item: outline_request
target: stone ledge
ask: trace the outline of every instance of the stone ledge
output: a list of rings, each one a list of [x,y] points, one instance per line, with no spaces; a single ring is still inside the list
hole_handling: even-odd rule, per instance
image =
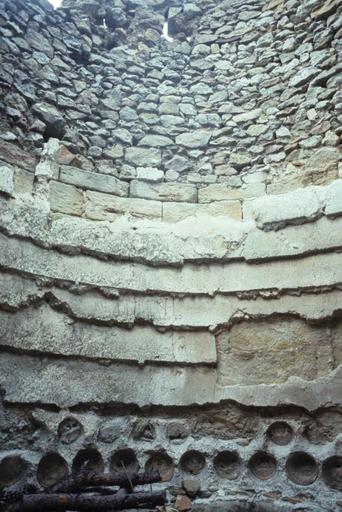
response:
[[[214,336],[207,332],[175,331],[167,331],[162,333],[149,326],[137,326],[131,329],[115,326],[100,326],[86,322],[73,321],[67,316],[62,313],[55,311],[45,304],[37,308],[27,308],[15,313],[8,313],[0,310],[0,331],[1,345],[21,351],[45,353],[55,355],[84,357],[90,359],[114,361],[122,360],[135,362],[142,364],[153,361],[162,363],[201,364],[211,365],[216,364],[216,348]]]
[[[316,288],[311,292],[292,294],[283,294],[276,290],[226,296],[222,295],[209,296],[205,295],[193,297],[186,294],[182,297],[166,295],[137,295],[133,293],[120,295],[113,290],[97,288],[85,289],[81,283],[65,289],[65,283],[56,281],[53,286],[48,282],[44,284],[39,277],[30,279],[19,274],[3,272],[0,276],[0,305],[6,311],[16,312],[31,305],[37,307],[48,302],[51,308],[64,311],[71,319],[107,326],[118,325],[132,325],[140,322],[162,327],[193,328],[215,328],[248,319],[256,320],[266,316],[292,314],[308,322],[327,321],[337,316],[341,308],[341,291],[337,289]]]
[[[100,260],[90,256],[76,254],[72,256],[49,249],[44,249],[24,240],[17,240],[0,234],[2,249],[0,256],[0,264],[4,269],[22,272],[29,275],[80,283],[92,287],[108,287],[123,291],[132,291],[143,293],[203,295],[224,294],[248,291],[309,289],[315,287],[340,285],[342,281],[342,270],[339,253],[327,253],[287,260],[279,260],[254,264],[247,264],[243,262],[216,263],[212,265],[204,264],[184,264],[182,268],[166,267],[153,267],[139,263]]]
[[[308,187],[279,195],[265,196],[245,202],[243,206],[243,219],[255,219],[258,227],[264,230],[275,230],[283,228],[288,224],[310,222],[324,215],[338,216],[342,214],[342,180],[337,180],[325,187]]]

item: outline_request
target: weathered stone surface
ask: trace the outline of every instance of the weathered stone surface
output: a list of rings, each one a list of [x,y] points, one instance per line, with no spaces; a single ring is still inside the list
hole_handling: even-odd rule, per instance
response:
[[[300,320],[291,317],[287,319],[277,318],[255,322],[243,322],[232,327],[230,331],[222,333],[218,338],[219,368],[221,385],[234,385],[238,384],[247,385],[285,382],[291,377],[297,376],[305,380],[313,380],[328,374],[337,367],[340,362],[335,360],[333,355],[335,351],[333,341],[336,336],[335,329],[341,334],[342,327],[341,323],[332,328],[322,327],[313,327]]]
[[[161,147],[167,147],[173,144],[173,140],[168,137],[163,136],[159,135],[147,135],[144,137],[139,142],[139,146]]]
[[[328,187],[327,187],[325,199],[326,204],[324,210],[326,215],[337,216],[342,214],[342,180],[337,180]]]
[[[170,222],[177,222],[193,216],[200,216],[207,215],[217,217],[221,216],[238,220],[242,220],[242,209],[239,201],[220,201],[207,204],[197,204],[179,203],[175,204],[171,203],[165,203],[163,206],[163,220]]]
[[[0,159],[8,163],[33,172],[37,161],[35,157],[28,153],[24,151],[16,145],[5,141],[0,140]]]
[[[173,405],[175,393],[179,398],[179,403],[185,404],[203,403],[207,401],[208,396],[213,397],[216,377],[215,369],[153,366],[148,365],[143,368],[121,363],[108,366],[86,361],[81,365],[77,361],[53,360],[47,360],[42,371],[41,364],[37,358],[10,354],[3,354],[0,364],[0,379],[1,385],[6,391],[6,397],[10,402],[33,403],[55,403],[62,407],[68,407],[81,403],[87,404],[91,402],[108,403],[133,402],[140,405],[151,404]],[[89,385],[84,386],[85,376],[89,376]]]
[[[66,214],[81,216],[83,212],[84,208],[84,199],[82,191],[71,185],[69,185],[56,181],[52,180],[50,183],[50,193],[49,198],[52,210]]]
[[[40,102],[33,105],[32,110],[37,114],[38,118],[42,120],[46,125],[50,136],[60,138],[58,137],[63,137],[66,123],[62,113],[58,110],[52,105],[44,102]]]
[[[60,179],[62,182],[71,184],[86,189],[94,190],[102,192],[106,192],[117,196],[126,197],[128,194],[128,184],[112,176],[102,174],[98,173],[85,171],[74,167],[66,166],[61,166],[60,175]]]
[[[130,196],[162,201],[173,201],[180,202],[184,201],[189,202],[196,202],[197,196],[197,190],[195,186],[189,184],[167,183],[154,184],[132,180],[130,188]]]
[[[13,195],[14,189],[14,170],[11,168],[7,166],[1,166],[0,164],[0,192],[7,195]]]
[[[0,264],[8,270],[14,270],[53,279],[81,282],[86,285],[112,288],[141,292],[154,291],[182,294],[200,294],[227,293],[256,290],[275,289],[283,290],[324,286],[334,286],[340,282],[342,270],[339,264],[339,255],[335,253],[322,254],[294,259],[283,262],[279,260],[250,266],[240,262],[232,262],[227,265],[205,266],[187,265],[182,272],[175,268],[166,268],[158,267],[148,272],[148,267],[138,263],[98,261],[94,269],[89,256],[80,255],[71,257],[52,250],[39,248],[28,242],[14,240],[1,234],[2,252],[0,256]],[[157,249],[151,246],[151,260]],[[310,266],[310,275],[305,271]],[[21,255],[17,255],[20,245]]]
[[[158,201],[152,201],[143,199],[121,198],[98,192],[93,192],[87,191],[85,195],[85,216],[90,219],[99,220],[105,220],[112,221],[116,219],[121,215],[129,215],[135,218],[152,218],[161,219],[162,212],[161,203]]]
[[[263,196],[266,191],[266,187],[264,183],[252,183],[240,188],[234,188],[223,183],[221,184],[213,184],[203,188],[199,189],[198,194],[198,199],[199,203],[210,203],[214,201],[239,200],[247,198],[254,197]]]
[[[78,322],[70,325],[70,318],[45,306],[38,309],[24,310],[15,314],[0,311],[0,333],[3,346],[26,352],[36,352],[67,356],[76,356],[99,360],[99,359],[133,361],[143,364],[150,361],[190,364],[216,364],[216,349],[214,336],[204,332],[168,331],[162,334],[149,327],[141,326],[128,330],[121,327],[109,326],[99,326]]]
[[[33,172],[30,172],[24,169],[16,168],[15,171],[14,181],[14,185],[15,193],[23,194],[32,194],[34,178],[34,176]]]
[[[281,195],[266,196],[246,202],[244,206],[244,218],[255,218],[258,227],[268,230],[271,229],[279,229],[288,223],[295,222],[299,223],[312,220],[322,215],[323,202],[322,189],[313,187],[298,190]]]
[[[132,147],[126,149],[125,155],[125,159],[127,162],[137,166],[146,166],[159,167],[161,163],[161,153],[160,149],[152,148]]]
[[[199,148],[207,146],[209,142],[212,135],[210,131],[198,130],[197,131],[181,134],[176,137],[176,143],[182,146],[193,149],[195,148]]]

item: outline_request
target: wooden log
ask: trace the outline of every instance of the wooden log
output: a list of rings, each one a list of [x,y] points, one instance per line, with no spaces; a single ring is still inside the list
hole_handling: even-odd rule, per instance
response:
[[[127,473],[122,472],[108,473],[83,472],[69,476],[60,482],[46,489],[45,493],[66,493],[80,490],[84,487],[103,486],[116,486],[131,489],[131,484],[134,486],[160,482],[161,478],[159,471],[148,471],[139,473],[135,472]]]
[[[126,510],[134,508],[149,508],[164,504],[166,500],[166,494],[163,490],[162,492],[139,493],[131,493],[131,494],[119,492],[119,496],[114,495],[110,496],[83,495],[75,494],[50,494],[24,495],[21,503],[20,512],[42,512],[51,510],[61,512],[67,511],[94,512],[99,512],[119,510]]]

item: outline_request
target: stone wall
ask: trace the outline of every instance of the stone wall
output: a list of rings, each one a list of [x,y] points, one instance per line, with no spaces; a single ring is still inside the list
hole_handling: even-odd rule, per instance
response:
[[[1,55],[0,210],[0,387],[3,403],[0,413],[0,486],[31,481],[46,486],[87,462],[93,468],[139,467],[159,467],[172,497],[186,492],[194,501],[194,510],[230,510],[237,504],[268,510],[336,511],[341,505],[341,371],[342,337],[341,310],[342,186],[340,156],[341,95],[340,91],[341,7],[338,1],[282,1],[165,2],[161,0],[67,1],[56,12],[43,0],[0,2]],[[173,42],[160,37],[165,22]]]

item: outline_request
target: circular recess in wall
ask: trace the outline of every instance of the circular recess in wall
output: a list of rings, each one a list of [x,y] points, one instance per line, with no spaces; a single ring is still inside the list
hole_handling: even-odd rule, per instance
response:
[[[129,471],[133,472],[138,470],[140,466],[135,453],[132,449],[126,448],[128,449],[121,449],[116,451],[110,458],[110,470],[114,472],[117,471],[122,471],[124,468]]]
[[[182,455],[180,462],[180,467],[184,472],[189,473],[193,475],[198,475],[204,468],[206,463],[204,455],[200,452],[196,450],[190,450]]]
[[[236,451],[222,451],[215,456],[214,461],[214,466],[215,470],[219,477],[224,478],[231,480],[236,479],[239,475],[241,468],[241,461],[239,456]]]
[[[46,487],[54,484],[58,482],[64,478],[68,475],[68,465],[64,458],[58,453],[53,452],[47,454],[43,456],[39,463],[37,470],[37,478],[40,484]]]
[[[342,490],[342,456],[332,456],[327,459],[323,462],[322,469],[322,475],[325,482],[328,486],[341,490]]]
[[[309,485],[313,483],[316,479],[318,474],[318,465],[314,458],[310,455],[304,452],[293,452],[288,458],[286,464],[286,468],[287,474],[289,479],[295,483],[301,485]]]
[[[163,481],[170,481],[174,474],[174,463],[171,457],[166,453],[161,451],[152,453],[145,465],[145,470],[148,471],[155,470],[159,471]]]
[[[251,457],[248,463],[248,467],[254,476],[261,480],[266,480],[272,477],[276,470],[277,465],[276,460],[273,455],[264,451],[258,451]]]
[[[291,426],[286,422],[282,421],[278,421],[270,425],[266,433],[268,439],[274,443],[278,445],[282,445],[283,446],[289,444],[292,440],[294,436],[294,432]]]
[[[21,479],[25,474],[28,467],[28,463],[21,457],[17,455],[10,455],[1,460],[0,465],[0,486],[4,486],[11,485],[15,483]]]
[[[83,470],[101,472],[104,470],[104,464],[102,456],[100,452],[94,448],[86,448],[79,451],[75,457],[72,464],[72,469],[73,473],[77,473]]]
[[[68,417],[61,422],[58,427],[58,437],[60,441],[64,444],[71,444],[77,440],[81,436],[83,432],[83,427],[81,423],[76,419],[72,417]]]

